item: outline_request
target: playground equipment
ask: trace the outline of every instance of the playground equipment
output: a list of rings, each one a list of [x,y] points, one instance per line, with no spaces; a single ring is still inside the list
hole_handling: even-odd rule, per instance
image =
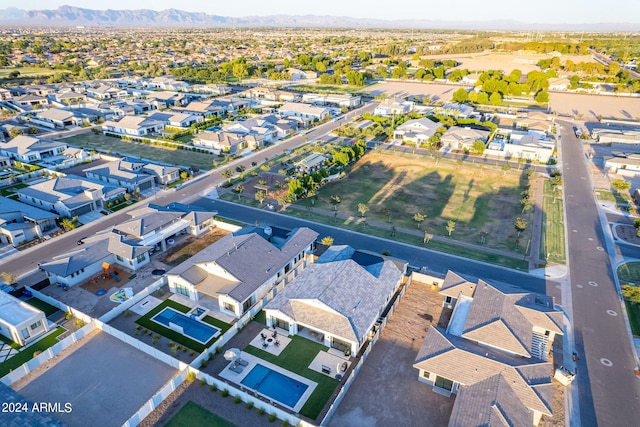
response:
[[[112,267],[109,263],[105,262],[103,262],[102,266],[104,277],[104,279],[108,279],[110,275],[116,282],[120,282],[120,280],[116,273],[115,268]]]

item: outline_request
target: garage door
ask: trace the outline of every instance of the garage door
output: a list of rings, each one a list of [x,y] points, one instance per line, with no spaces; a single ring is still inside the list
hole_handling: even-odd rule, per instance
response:
[[[153,181],[147,181],[149,182],[141,183],[139,187],[141,191],[143,191],[151,188],[153,184]]]
[[[84,206],[76,209],[71,212],[72,214],[72,216],[78,216],[92,211],[91,206],[91,204],[88,204]]]

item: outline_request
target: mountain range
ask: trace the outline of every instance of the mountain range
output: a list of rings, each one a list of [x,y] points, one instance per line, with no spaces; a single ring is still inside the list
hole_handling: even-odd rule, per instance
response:
[[[105,28],[116,27],[261,27],[318,28],[387,28],[432,29],[487,30],[531,30],[554,31],[640,31],[640,24],[624,23],[566,24],[528,23],[511,20],[474,21],[446,21],[422,19],[389,20],[371,19],[337,16],[297,15],[284,15],[229,17],[171,9],[157,11],[149,9],[127,10],[98,10],[81,8],[70,6],[61,6],[54,10],[24,10],[13,7],[0,10],[0,25],[9,26],[60,27],[79,26]]]

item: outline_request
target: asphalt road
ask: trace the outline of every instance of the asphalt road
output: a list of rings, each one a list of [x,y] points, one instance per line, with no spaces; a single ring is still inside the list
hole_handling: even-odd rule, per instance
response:
[[[565,285],[571,287],[575,348],[579,358],[577,365],[578,371],[577,380],[580,421],[575,420],[571,425],[592,426],[637,426],[640,419],[640,380],[633,375],[636,365],[626,325],[620,298],[614,281],[611,263],[607,252],[603,229],[593,192],[582,144],[573,134],[568,123],[562,126],[562,151],[561,156],[563,173],[570,282]]]
[[[174,202],[181,202],[195,195],[206,193],[224,181],[220,175],[220,170],[229,168],[235,171],[236,167],[241,165],[249,170],[252,162],[263,163],[265,158],[271,158],[289,150],[294,149],[310,141],[320,139],[336,128],[360,115],[374,110],[378,103],[373,102],[346,114],[343,118],[320,125],[303,134],[296,136],[234,161],[184,185],[178,191],[165,191],[153,197],[107,216],[84,226],[26,250],[0,260],[0,271],[7,271],[20,276],[37,268],[38,263],[50,259],[57,254],[65,252],[77,246],[77,240],[83,237],[92,235],[129,219],[128,211],[141,208],[150,203],[165,205]],[[82,129],[84,133],[89,129]]]

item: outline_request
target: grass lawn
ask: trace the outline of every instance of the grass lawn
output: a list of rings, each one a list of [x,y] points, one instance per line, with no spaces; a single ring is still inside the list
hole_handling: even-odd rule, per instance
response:
[[[8,78],[10,73],[16,71],[21,74],[17,78],[24,77],[47,76],[50,76],[56,73],[69,73],[69,71],[63,70],[53,70],[45,68],[33,67],[15,67],[13,68],[4,68],[0,69],[0,79]]]
[[[217,228],[197,237],[187,237],[184,241],[169,248],[163,255],[161,259],[162,262],[171,266],[176,266],[217,241],[229,233],[230,232],[219,228]]]
[[[0,364],[0,378],[33,358],[36,351],[40,351],[41,352],[58,343],[60,341],[56,338],[67,330],[59,325],[54,331],[45,337],[30,345],[6,361]]]
[[[271,363],[316,382],[318,384],[314,391],[300,411],[300,414],[312,419],[316,419],[335,390],[339,383],[336,379],[332,378],[308,368],[308,367],[319,352],[327,350],[328,348],[310,340],[297,336],[293,336],[291,341],[278,357],[261,349],[251,346],[244,347],[244,351]]]
[[[109,209],[114,212],[125,208],[135,203],[137,203],[137,200],[134,200],[132,199],[130,200],[110,208]]]
[[[524,216],[530,225],[533,220],[532,212],[522,215],[520,203],[521,193],[525,188],[526,179],[523,172],[515,169],[505,173],[497,167],[485,166],[467,161],[461,164],[443,159],[437,162],[429,156],[394,152],[373,151],[368,153],[350,169],[346,177],[328,184],[319,190],[314,207],[333,211],[331,196],[340,196],[341,202],[338,206],[338,213],[359,217],[358,206],[361,202],[368,206],[367,218],[378,223],[388,223],[390,217],[391,223],[397,227],[416,228],[416,223],[413,219],[414,214],[419,213],[427,216],[422,227],[435,235],[448,236],[445,226],[449,220],[455,221],[455,232],[451,235],[451,239],[478,244],[485,232],[487,247],[513,252],[517,232],[512,225],[517,217]],[[520,241],[527,242],[531,237],[531,225],[520,235]],[[311,206],[311,199],[303,199],[297,203],[302,206]]]
[[[186,336],[168,328],[150,319],[166,307],[170,307],[181,313],[187,313],[191,308],[170,300],[166,300],[136,321],[142,327],[148,329],[175,342],[198,352],[202,352],[206,348],[211,346],[217,339],[221,335],[228,330],[231,326],[210,316],[204,316],[203,321],[220,329],[220,335],[210,340],[204,345]]]
[[[614,202],[618,204],[626,205],[631,202],[631,198],[628,194],[609,191],[610,190],[604,190],[600,189],[594,191],[598,200],[608,202]]]
[[[6,197],[11,195],[15,193],[15,191],[24,188],[28,187],[28,185],[23,183],[18,183],[12,186],[6,187],[0,189],[0,196],[2,196]]]
[[[43,311],[44,312],[46,317],[48,317],[53,314],[60,310],[58,308],[47,303],[34,297],[25,301],[26,303],[31,305],[36,308]]]
[[[619,266],[617,269],[617,274],[620,282],[629,283],[633,283],[640,286],[640,262],[629,262]]]
[[[184,166],[188,167],[192,165],[197,165],[200,169],[209,170],[213,168],[213,160],[218,157],[205,153],[200,153],[155,146],[148,144],[138,143],[130,141],[123,141],[117,138],[88,133],[63,139],[68,144],[81,147],[110,151],[165,163]]]
[[[543,206],[542,233],[540,246],[541,258],[546,255],[546,259],[552,262],[557,263],[564,264],[566,260],[564,226],[564,217],[563,202],[559,198],[555,203],[552,197],[544,197]]]
[[[188,401],[169,421],[164,427],[236,427],[236,425],[221,417],[209,411],[192,401]]]
[[[632,332],[632,334],[636,336],[640,336],[640,305],[631,302],[625,299],[625,304]]]

